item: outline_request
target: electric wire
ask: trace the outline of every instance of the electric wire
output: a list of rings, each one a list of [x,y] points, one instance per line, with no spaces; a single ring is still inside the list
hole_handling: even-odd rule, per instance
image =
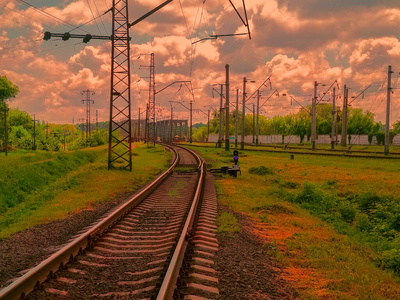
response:
[[[29,3],[24,0],[16,0],[19,2],[25,5],[25,6],[30,7],[37,11],[39,13],[53,19],[65,24],[72,28],[75,28],[76,26],[57,17],[49,13],[44,10],[37,7]],[[90,33],[83,29],[79,29],[87,33]]]
[[[86,0],[87,4],[88,4],[89,8],[90,11],[94,21],[95,21],[95,24],[98,30],[99,34],[99,35],[103,35],[102,34],[99,27],[95,17],[93,11],[89,2],[89,0]]]
[[[12,11],[30,20],[39,25],[45,26],[51,29],[55,29],[50,26],[38,23],[38,22],[31,18],[30,18],[22,13],[12,8],[5,6],[7,5],[1,4],[0,5],[7,9]],[[0,15],[2,17],[9,20],[14,22],[15,23],[19,24],[28,28],[27,25],[24,25],[19,23],[14,20],[10,19],[7,18],[2,15]],[[37,30],[37,28],[29,27],[30,28],[36,30]]]

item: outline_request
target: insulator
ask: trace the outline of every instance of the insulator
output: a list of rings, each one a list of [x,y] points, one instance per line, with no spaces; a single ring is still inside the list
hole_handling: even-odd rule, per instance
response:
[[[49,40],[51,37],[51,33],[47,31],[47,32],[44,33],[44,38],[42,39],[46,40]]]
[[[85,34],[87,35],[83,38],[83,42],[85,43],[87,43],[92,39],[92,35],[88,34]]]
[[[67,40],[71,37],[71,34],[68,32],[67,32],[63,35],[62,40],[66,41]]]

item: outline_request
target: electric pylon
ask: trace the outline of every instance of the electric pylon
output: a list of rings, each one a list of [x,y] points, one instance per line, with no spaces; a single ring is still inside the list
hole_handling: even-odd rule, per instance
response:
[[[92,104],[94,103],[94,99],[93,101],[90,96],[93,95],[95,95],[95,92],[88,89],[81,92],[82,95],[86,94],[86,99],[81,100],[82,103],[86,103],[86,137],[90,136],[91,134],[90,108],[90,104]]]
[[[110,104],[109,139],[108,160],[108,169],[114,168],[116,163],[121,164],[122,168],[132,170],[131,143],[131,112],[130,89],[130,39],[129,30],[130,26],[128,22],[128,0],[113,0],[113,7],[112,12],[113,16],[112,33],[112,39],[111,83]]]
[[[152,139],[155,146],[156,138],[156,130],[155,109],[155,60],[154,53],[151,53],[150,71],[149,86],[149,137],[151,141]]]

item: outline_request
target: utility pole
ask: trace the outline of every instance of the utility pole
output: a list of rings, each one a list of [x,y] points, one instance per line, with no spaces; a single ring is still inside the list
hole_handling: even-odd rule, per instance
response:
[[[238,118],[239,120],[238,113],[239,97],[239,89],[236,89],[236,105],[235,122],[235,147],[237,150],[238,146]]]
[[[229,81],[229,64],[227,64],[226,67],[226,106],[226,115],[225,134],[225,150],[228,151],[229,151],[229,134],[230,130],[229,125],[229,97],[230,93],[229,86],[230,86]]]
[[[389,134],[390,120],[390,98],[392,90],[391,83],[391,74],[393,73],[392,68],[391,66],[388,66],[388,77],[387,92],[387,96],[386,115],[385,136],[384,154],[387,155],[389,154],[389,150],[390,138]]]
[[[316,129],[316,110],[317,92],[317,88],[318,84],[317,81],[315,81],[314,86],[314,96],[312,100],[312,119],[311,136],[312,150],[315,150],[316,142],[316,134],[317,136]]]
[[[145,126],[145,144],[146,142],[148,146],[148,122],[149,110],[149,106],[147,103],[146,107],[146,111]]]
[[[137,133],[138,141],[140,141],[140,116],[141,116],[140,112],[140,108],[139,106],[138,121],[138,126]]]
[[[100,129],[98,127],[98,110],[96,110],[96,130]]]
[[[189,142],[192,143],[192,106],[193,102],[191,100],[190,103],[190,137]]]
[[[170,129],[170,143],[174,142],[173,141],[173,107],[171,104],[171,121],[170,121],[171,123],[170,126],[171,124]]]
[[[221,148],[222,138],[223,127],[222,123],[223,117],[222,119],[223,103],[223,84],[220,84],[220,102],[219,119],[219,136],[218,147]]]
[[[344,97],[343,102],[342,121],[342,127],[341,142],[341,146],[346,147],[347,145],[347,113],[348,93],[348,89],[346,85],[344,85]]]
[[[34,115],[33,121],[34,125],[33,123],[34,127],[34,132],[33,136],[34,140],[33,145],[33,149],[35,152],[36,148],[36,124],[35,113]]]
[[[331,149],[334,149],[336,137],[335,129],[336,129],[335,119],[336,115],[336,89],[334,86],[333,90],[333,94],[332,109],[332,126],[331,143]]]
[[[87,137],[91,135],[91,128],[90,111],[90,104],[92,104],[94,103],[94,99],[93,101],[90,96],[93,95],[95,95],[95,92],[88,89],[81,92],[82,95],[86,94],[86,99],[81,100],[82,103],[86,103],[86,135]]]
[[[244,150],[244,145],[245,127],[245,111],[246,93],[246,83],[247,81],[245,76],[243,79],[243,92],[242,109],[242,124],[241,141],[241,150]]]
[[[255,141],[255,105],[253,102],[252,106],[253,110],[253,120],[252,127],[252,131],[253,139],[252,137],[253,143],[254,145]]]
[[[210,122],[210,109],[208,109],[208,113],[207,115],[208,119],[207,124],[207,142],[209,142],[209,138]]]
[[[260,145],[259,144],[259,105],[260,95],[260,91],[258,88],[257,93],[257,109],[256,126],[256,146]]]

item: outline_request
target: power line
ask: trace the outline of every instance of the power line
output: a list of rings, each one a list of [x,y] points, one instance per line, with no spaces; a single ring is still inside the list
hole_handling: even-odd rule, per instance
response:
[[[69,26],[73,28],[76,28],[76,26],[57,17],[49,13],[44,10],[37,7],[29,3],[24,0],[16,0],[19,2],[23,4],[28,7],[31,7],[39,13],[48,17],[56,20]],[[88,33],[86,30],[80,29],[80,30],[85,32]]]

